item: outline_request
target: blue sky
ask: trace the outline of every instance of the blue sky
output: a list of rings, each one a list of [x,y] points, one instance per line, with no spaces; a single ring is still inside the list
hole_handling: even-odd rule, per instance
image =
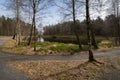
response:
[[[3,15],[7,17],[11,17],[12,19],[13,15],[13,14],[10,10],[6,9],[5,4],[5,0],[0,0],[0,16],[4,16]]]
[[[39,25],[41,23],[43,24],[41,25],[45,25],[43,26],[47,25],[51,24],[49,25],[54,24],[61,22],[62,22],[62,17],[61,13],[60,13],[58,8],[56,7],[52,7],[48,9],[44,12],[46,13],[40,13],[41,15],[44,14],[44,16],[41,16],[44,18],[40,18],[37,23]],[[0,16],[4,15],[4,16],[13,18],[14,16],[13,12],[10,10],[6,9],[4,5],[5,5],[5,1],[7,0],[0,0]],[[96,12],[92,10],[91,13],[91,17],[92,19],[98,17],[96,16],[101,16],[104,20],[104,18],[107,14],[106,11],[102,11],[101,13]],[[85,13],[84,15],[82,14],[78,15],[80,14],[78,13],[77,19],[81,20],[80,21],[84,19],[85,17]],[[21,20],[26,20],[26,23],[28,21],[25,13],[24,16],[20,17],[23,19]],[[81,10],[84,12],[82,8]]]
[[[55,24],[59,22],[60,22],[59,12],[58,14],[56,7],[52,7],[52,8],[46,10],[44,16],[43,15],[44,19],[43,18],[39,20],[38,19],[38,24],[42,21],[43,26],[44,25]],[[0,16],[4,16],[3,15],[7,17],[13,18],[14,16],[14,12],[11,11],[13,10],[10,10],[6,9],[5,4],[5,0],[0,0]],[[25,16],[20,17],[23,19],[21,20],[26,20],[26,22],[30,22],[26,19],[29,17],[25,15],[27,14],[21,14]],[[42,14],[44,13],[39,13]]]

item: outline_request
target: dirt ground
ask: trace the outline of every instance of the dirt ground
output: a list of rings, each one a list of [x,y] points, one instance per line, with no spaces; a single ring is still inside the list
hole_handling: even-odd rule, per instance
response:
[[[21,60],[15,61],[8,61],[7,63],[11,66],[18,70],[19,70],[29,76],[31,79],[36,80],[119,80],[120,78],[119,79],[120,69],[120,56],[118,57],[114,56],[113,59],[109,58],[110,57],[102,58],[97,59],[97,60],[102,63],[93,62],[91,63],[87,62],[87,60],[72,60],[68,61],[52,60],[49,61],[49,60],[30,61],[19,61]],[[111,79],[111,75],[115,74],[113,72],[113,71],[117,71],[116,76],[112,76],[114,77],[117,79]],[[112,60],[115,59],[115,60],[113,63]]]

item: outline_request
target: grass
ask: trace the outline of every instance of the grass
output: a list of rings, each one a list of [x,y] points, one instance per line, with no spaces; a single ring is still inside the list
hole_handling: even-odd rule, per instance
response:
[[[115,45],[111,42],[113,41],[107,40],[103,40],[102,42],[101,40],[101,43],[97,44],[101,47],[113,47]]]
[[[2,50],[6,52],[8,52],[18,54],[32,55],[36,54],[34,55],[38,54],[36,55],[67,55],[72,53],[76,53],[80,51],[79,48],[79,46],[75,44],[72,44],[68,43],[70,44],[55,42],[37,42],[36,45],[37,51],[35,52],[33,51],[34,43],[32,42],[30,46],[27,46],[27,42],[24,41],[23,43],[22,41],[20,45],[17,45],[15,40],[10,39],[10,40],[5,43]],[[100,49],[94,50],[95,51],[105,51],[109,49],[107,48],[112,48],[112,50],[114,46],[112,42],[113,41],[107,40],[102,40],[104,41],[100,41],[102,42],[98,44],[98,45]],[[82,48],[81,53],[83,53],[88,50],[88,45],[82,45],[83,49]]]
[[[79,51],[79,46],[75,44],[67,44],[55,42],[45,42],[41,43],[37,42],[37,52],[43,52],[48,53],[61,52],[74,52]],[[32,42],[31,47],[33,47],[33,43]]]
[[[16,40],[10,39],[5,43],[4,44],[1,49],[3,52],[11,53],[16,54],[25,54],[30,55],[34,54],[31,49],[31,47],[27,46],[25,46],[22,44],[18,46],[16,43]]]
[[[38,51],[44,50],[45,49],[55,51],[78,51],[79,50],[79,46],[75,44],[67,44],[55,42],[41,42],[43,43],[37,42]],[[31,46],[32,47],[35,45],[32,43]]]
[[[65,50],[70,51],[78,51],[79,49],[78,45],[70,44],[58,43],[56,44],[54,44],[51,48],[50,46],[50,50],[57,51],[67,51]]]
[[[11,40],[8,41],[4,44],[3,49],[4,51],[11,52],[17,54],[31,54],[29,55],[34,54],[43,55],[47,55],[51,53],[51,54],[56,55],[56,53],[61,53],[58,55],[63,55],[64,52],[74,52],[79,50],[79,49],[78,45],[74,44],[67,44],[55,42],[42,42],[44,43],[38,42],[36,43],[37,49],[37,51],[35,52],[33,51],[34,43],[32,42],[30,46],[29,45],[28,47],[26,42],[21,42],[21,44],[19,45],[16,44],[16,41],[11,39]]]

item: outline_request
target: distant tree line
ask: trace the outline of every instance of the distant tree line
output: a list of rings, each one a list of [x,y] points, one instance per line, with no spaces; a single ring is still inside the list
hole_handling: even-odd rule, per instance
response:
[[[16,20],[15,19],[7,18],[3,16],[1,17],[0,18],[0,35],[5,36],[13,36],[15,32],[16,22]],[[29,35],[31,26],[30,24],[26,23],[25,22],[21,20],[20,22],[21,28],[21,35],[25,36],[28,35]]]
[[[117,30],[116,32],[117,26],[117,17],[116,17],[113,15],[108,15],[105,19],[104,21],[102,18],[98,17],[97,19],[93,20],[91,20],[91,26],[96,36],[111,37],[119,37],[115,34],[117,34]],[[76,27],[72,27],[72,21],[70,21],[68,22],[59,23],[55,25],[51,25],[44,27],[44,35],[74,35],[73,29]],[[75,21],[77,22],[77,26],[80,26],[78,27],[77,28],[77,29],[79,33],[79,35],[86,35],[86,20],[85,20],[81,22],[79,20]]]

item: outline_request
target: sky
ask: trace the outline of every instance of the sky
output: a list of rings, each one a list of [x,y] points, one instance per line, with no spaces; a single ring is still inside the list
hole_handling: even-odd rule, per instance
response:
[[[41,21],[43,26],[47,25],[58,24],[56,23],[60,22],[60,17],[58,12],[57,11],[56,7],[52,7],[52,8],[46,10],[44,14],[44,16],[41,16],[45,18],[43,19],[44,18],[37,20],[38,21],[37,25],[39,25]],[[10,10],[6,9],[5,4],[5,0],[0,0],[0,16],[4,16],[3,15],[7,17],[14,18],[14,12],[11,11],[13,10]],[[30,22],[26,19],[28,19],[28,15],[27,17],[26,14],[23,13],[21,14],[25,16],[20,18],[22,18],[22,20],[26,20],[26,22]],[[42,14],[44,13],[39,13]]]
[[[14,17],[12,11],[8,9],[6,9],[5,4],[5,0],[0,0],[0,16],[4,16],[12,18]]]
[[[43,18],[38,19],[37,21],[37,25],[42,24],[43,26],[56,24],[62,22],[63,20],[62,21],[62,16],[60,12],[59,11],[58,7],[55,7],[55,6],[48,9],[43,13],[38,13],[42,15],[43,14],[45,15],[41,17]],[[5,0],[0,0],[0,16],[4,15],[4,16],[12,18],[14,17],[14,13],[10,10],[6,9],[5,5],[4,7],[5,3]],[[91,18],[94,19],[98,16],[102,16],[100,17],[104,19],[107,14],[107,12],[105,11],[100,12],[102,13],[95,12],[93,9],[91,12]],[[77,19],[81,21],[82,20],[84,20],[85,16],[86,15],[81,14],[80,16],[78,13]],[[27,15],[25,13],[23,18],[22,16],[22,20],[26,20],[24,21],[29,22],[27,18],[29,18],[25,16]],[[81,10],[83,10],[82,8]],[[105,10],[105,7],[104,8]]]

